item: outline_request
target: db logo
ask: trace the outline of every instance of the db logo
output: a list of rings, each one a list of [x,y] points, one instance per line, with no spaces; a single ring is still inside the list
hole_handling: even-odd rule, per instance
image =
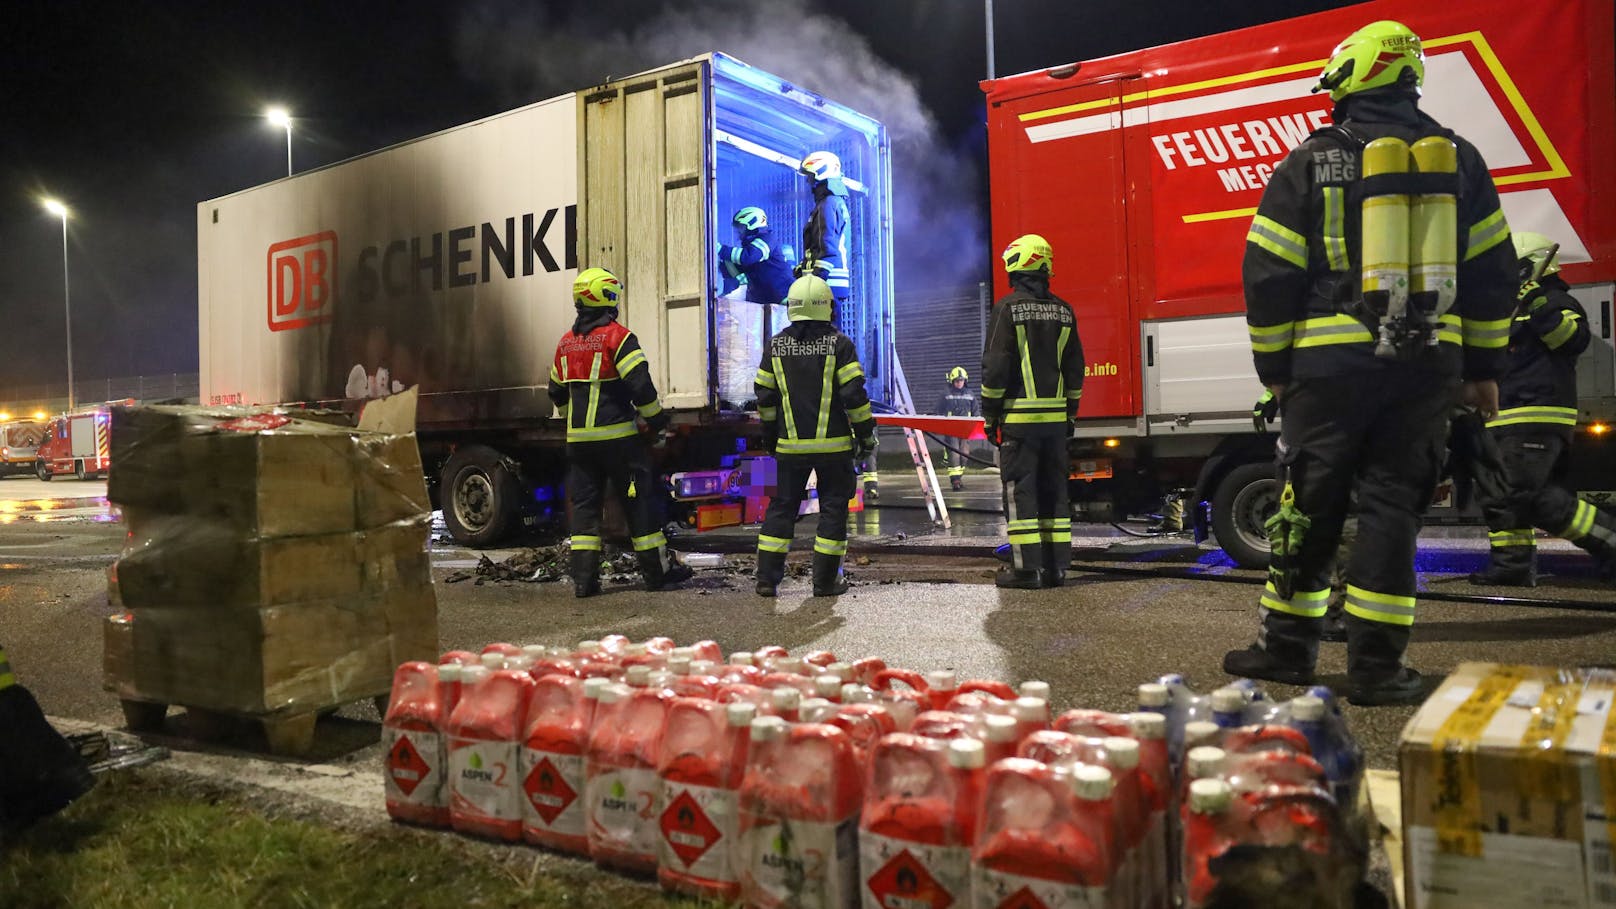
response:
[[[268,325],[271,331],[286,331],[329,321],[336,287],[337,238],[333,230],[272,244],[267,253]]]

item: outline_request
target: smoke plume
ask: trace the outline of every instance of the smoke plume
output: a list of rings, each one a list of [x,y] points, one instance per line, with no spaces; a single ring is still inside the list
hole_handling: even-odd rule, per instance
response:
[[[892,140],[895,269],[899,289],[973,284],[985,274],[985,231],[976,193],[976,166],[969,155],[949,146],[910,78],[876,55],[866,39],[835,18],[816,12],[803,0],[682,0],[661,4],[648,16],[646,3],[635,0],[599,0],[560,15],[540,5],[509,0],[482,0],[463,15],[455,38],[458,55],[468,74],[505,93],[505,101],[516,106],[712,51],[722,51],[884,122]]]

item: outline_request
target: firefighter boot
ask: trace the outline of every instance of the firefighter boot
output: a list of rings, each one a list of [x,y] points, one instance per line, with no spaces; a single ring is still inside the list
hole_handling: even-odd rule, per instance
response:
[[[758,596],[770,598],[777,596],[777,586],[784,577],[786,562],[786,553],[760,552],[757,555],[755,592]]]
[[[1508,546],[1496,546],[1490,550],[1489,566],[1483,571],[1470,574],[1468,579],[1471,584],[1491,586],[1535,587],[1537,582],[1536,561],[1536,547],[1532,545],[1512,545]],[[1530,540],[1531,530],[1524,532]]]
[[[1333,594],[1323,619],[1320,637],[1321,642],[1342,643],[1347,642],[1344,607],[1345,596],[1344,591],[1338,594]]]
[[[1043,582],[1043,572],[1037,569],[1018,569],[1006,566],[998,569],[995,578],[995,587],[1007,589],[1022,589],[1033,590],[1040,589],[1046,586]]]
[[[574,549],[571,553],[570,573],[573,581],[575,598],[583,598],[593,596],[601,593],[600,574],[601,554],[599,550],[584,550]]]
[[[1369,621],[1349,612],[1345,618],[1348,634],[1348,701],[1359,706],[1406,705],[1422,703],[1426,693],[1425,682],[1418,672],[1401,664],[1410,635],[1410,627]]]
[[[50,726],[32,695],[20,685],[14,683],[0,689],[0,729],[6,730],[0,737],[0,841],[61,810],[91,789],[95,781],[87,765],[74,747]],[[4,651],[0,649],[0,667],[5,665]],[[10,673],[0,669],[0,675],[9,679]]]
[[[1298,616],[1265,609],[1259,631],[1258,642],[1245,649],[1230,651],[1224,657],[1223,670],[1230,675],[1296,685],[1307,685],[1312,681],[1322,623],[1322,618]]]
[[[637,552],[637,559],[648,591],[657,591],[673,586],[693,577],[693,571],[664,547]]]
[[[962,476],[954,475],[950,477],[950,485],[952,491],[962,491],[964,488]]]
[[[842,572],[842,558],[837,555],[815,552],[812,559],[813,596],[818,597],[835,597],[847,592],[850,587]]]

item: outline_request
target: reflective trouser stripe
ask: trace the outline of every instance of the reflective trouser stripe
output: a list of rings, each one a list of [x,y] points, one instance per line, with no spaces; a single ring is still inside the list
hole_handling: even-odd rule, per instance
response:
[[[1413,624],[1415,609],[1415,597],[1380,593],[1367,590],[1348,584],[1345,612],[1364,620],[1386,624],[1409,626]]]
[[[863,472],[863,479],[865,483],[873,483],[878,482],[879,478],[878,470],[873,469]]]
[[[814,546],[814,552],[827,555],[841,556],[846,554],[849,543],[845,540],[832,540],[816,536]]]
[[[783,554],[788,552],[791,539],[770,536],[759,534],[758,539],[758,548],[759,552],[779,553]]]
[[[0,647],[0,690],[10,687],[16,683],[15,677],[9,664],[9,659],[4,649]]]
[[[1260,599],[1261,606],[1274,611],[1303,617],[1316,618],[1325,616],[1331,590],[1327,588],[1315,591],[1298,591],[1288,600],[1281,597],[1269,581]]]
[[[637,552],[658,549],[667,545],[667,541],[663,533],[659,531],[648,535],[633,538],[633,547]]]
[[[1049,543],[1070,543],[1071,537],[1071,520],[1067,518],[1041,518],[1038,522],[1042,541]]]
[[[1522,546],[1535,547],[1535,537],[1534,530],[1528,529],[1497,531],[1489,533],[1489,543],[1492,548],[1517,547]]]
[[[602,548],[602,542],[600,536],[584,535],[573,535],[570,539],[571,549],[582,551],[600,551]]]
[[[1034,545],[1043,542],[1042,535],[1038,530],[1023,532],[1018,533],[1014,532],[1008,534],[1009,542],[1013,545]]]
[[[950,466],[948,469],[948,476],[953,477],[963,476],[965,473],[965,466]]]

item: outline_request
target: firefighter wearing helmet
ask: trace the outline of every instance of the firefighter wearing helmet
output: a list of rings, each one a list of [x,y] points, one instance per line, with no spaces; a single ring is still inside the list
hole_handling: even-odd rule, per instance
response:
[[[1559,276],[1558,245],[1542,234],[1521,232],[1513,234],[1519,277],[1518,303],[1510,334],[1508,368],[1500,380],[1499,415],[1486,424],[1500,451],[1508,488],[1492,489],[1477,485],[1489,530],[1490,564],[1487,570],[1469,576],[1473,584],[1535,587],[1536,567],[1535,527],[1568,539],[1594,556],[1607,578],[1616,573],[1616,516],[1578,498],[1562,484],[1569,467],[1567,453],[1578,416],[1576,362],[1591,340],[1587,315]]]
[[[798,275],[813,274],[823,279],[831,290],[836,304],[845,304],[851,293],[849,242],[850,212],[840,159],[833,152],[822,150],[808,153],[799,164],[799,172],[807,178],[814,205],[802,235],[803,258],[794,271]],[[873,451],[859,462],[865,496],[871,502],[879,501],[879,473]]]
[[[834,295],[825,280],[811,274],[794,281],[787,296],[788,326],[768,341],[754,381],[766,449],[774,454],[777,467],[777,493],[770,501],[758,538],[756,594],[773,598],[784,574],[795,522],[805,499],[810,474],[816,478],[820,513],[812,558],[813,596],[837,596],[849,589],[841,568],[847,548],[849,503],[855,492],[855,461],[876,448],[875,423],[864,385],[865,375],[851,339],[840,333],[832,322]]]
[[[746,287],[745,300],[758,304],[779,304],[784,301],[792,280],[792,266],[785,247],[773,243],[766,214],[762,208],[748,205],[735,213],[733,220],[737,235],[736,245],[719,244],[719,259],[724,278],[723,295],[728,296],[742,285]]]
[[[661,530],[660,509],[647,446],[641,437],[641,421],[657,436],[669,426],[670,418],[659,402],[646,357],[634,333],[617,321],[624,285],[614,274],[600,267],[581,270],[572,286],[577,315],[573,328],[558,341],[549,378],[548,397],[566,423],[568,471],[566,486],[571,508],[571,573],[577,598],[600,593],[600,566],[603,546],[600,529],[605,491],[608,483],[622,500],[638,563],[647,588],[654,591],[689,578],[692,571],[673,557]]]
[[[947,386],[939,400],[938,411],[941,415],[961,417],[976,417],[979,412],[975,395],[967,389],[969,377],[967,370],[962,366],[955,366],[946,373]],[[950,442],[951,447],[947,449],[948,474],[952,491],[962,490],[965,471],[964,439],[954,438]]]
[[[1258,377],[1278,398],[1283,423],[1276,455],[1281,507],[1267,525],[1272,550],[1268,586],[1260,598],[1258,643],[1226,654],[1223,666],[1232,675],[1298,684],[1311,682],[1330,589],[1330,569],[1352,493],[1357,490],[1359,533],[1345,569],[1349,699],[1367,705],[1418,702],[1425,693],[1420,674],[1402,664],[1416,610],[1414,558],[1421,517],[1437,485],[1450,412],[1461,400],[1490,419],[1498,409],[1497,380],[1505,370],[1516,279],[1509,229],[1486,164],[1473,146],[1418,109],[1425,64],[1420,38],[1399,22],[1377,21],[1352,33],[1334,50],[1315,87],[1334,100],[1333,124],[1314,133],[1276,167],[1247,235],[1243,264],[1247,318]]]
[[[1000,570],[995,581],[998,587],[1029,589],[1062,586],[1071,555],[1067,441],[1082,393],[1085,363],[1072,307],[1049,291],[1053,268],[1051,247],[1043,237],[1030,233],[1011,242],[1001,255],[1009,278],[1010,292],[992,306],[983,356],[981,385],[982,409],[988,439],[998,447],[1012,564]]]

